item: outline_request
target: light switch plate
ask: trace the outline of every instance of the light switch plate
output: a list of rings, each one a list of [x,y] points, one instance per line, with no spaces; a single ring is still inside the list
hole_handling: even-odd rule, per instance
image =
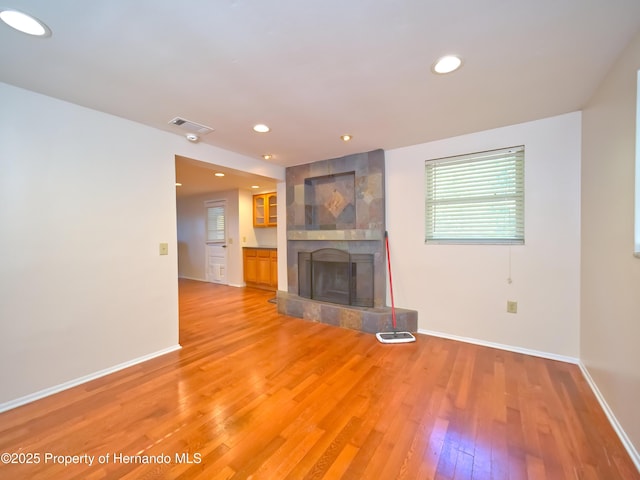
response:
[[[162,255],[168,255],[168,243],[160,243],[159,246],[159,254]]]

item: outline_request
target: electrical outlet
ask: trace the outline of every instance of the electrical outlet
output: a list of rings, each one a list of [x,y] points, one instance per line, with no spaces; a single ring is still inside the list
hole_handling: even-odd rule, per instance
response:
[[[168,255],[168,243],[160,243],[159,246],[159,254],[162,255]]]
[[[515,301],[507,301],[507,312],[510,313],[516,314],[517,312],[517,302]]]

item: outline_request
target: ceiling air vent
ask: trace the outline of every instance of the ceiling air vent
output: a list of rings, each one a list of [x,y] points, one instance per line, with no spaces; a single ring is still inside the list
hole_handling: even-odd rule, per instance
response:
[[[179,127],[186,131],[204,135],[210,133],[215,129],[178,117],[176,117],[171,120],[168,123]]]

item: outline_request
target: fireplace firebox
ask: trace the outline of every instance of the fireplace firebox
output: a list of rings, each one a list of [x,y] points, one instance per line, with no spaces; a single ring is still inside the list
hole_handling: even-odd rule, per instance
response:
[[[347,251],[331,248],[324,248],[310,252],[298,252],[298,295],[305,298],[345,305],[368,307],[374,307],[374,295],[373,254],[352,254]]]

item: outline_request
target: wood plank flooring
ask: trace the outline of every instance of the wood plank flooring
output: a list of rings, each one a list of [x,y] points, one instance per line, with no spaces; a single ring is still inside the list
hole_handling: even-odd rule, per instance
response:
[[[9,452],[15,460],[39,459],[39,464],[0,464],[0,479],[235,479],[453,479],[596,479],[611,480],[640,478],[578,368],[574,365],[422,335],[413,344],[382,345],[371,335],[278,315],[270,292],[180,280],[180,337],[182,349],[0,415],[0,452]],[[81,463],[63,465],[64,457],[45,456],[88,456],[67,459]]]

